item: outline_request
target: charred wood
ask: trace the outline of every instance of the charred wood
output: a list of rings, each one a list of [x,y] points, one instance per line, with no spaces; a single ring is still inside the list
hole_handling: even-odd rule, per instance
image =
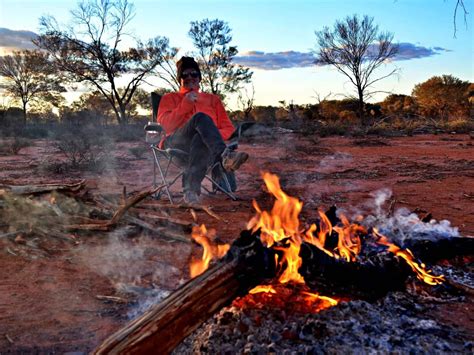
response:
[[[310,288],[328,293],[336,293],[339,295],[349,295],[371,300],[379,298],[390,291],[403,289],[407,278],[411,273],[410,268],[403,262],[399,260],[392,254],[387,252],[379,253],[373,253],[373,255],[365,260],[356,262],[348,262],[342,259],[337,259],[330,256],[312,244],[307,243],[303,243],[301,247],[300,254],[302,261],[302,265],[299,271]]]
[[[425,262],[432,263],[444,259],[451,259],[457,256],[470,256],[474,255],[474,238],[466,236],[446,237],[447,236],[428,234],[418,234],[412,236],[404,241],[402,247],[410,249],[416,257]]]

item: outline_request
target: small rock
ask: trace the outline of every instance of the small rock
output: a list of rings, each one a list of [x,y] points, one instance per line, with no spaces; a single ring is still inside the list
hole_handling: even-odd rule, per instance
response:
[[[256,340],[255,335],[251,334],[247,337],[247,342],[248,342],[250,343],[255,341]]]
[[[272,331],[274,332],[271,332],[270,337],[271,341],[274,342],[278,342],[282,339],[282,335],[280,333],[276,332]]]
[[[26,241],[22,235],[20,234],[16,236],[15,239],[14,239],[16,243],[21,244],[25,244],[26,242]]]

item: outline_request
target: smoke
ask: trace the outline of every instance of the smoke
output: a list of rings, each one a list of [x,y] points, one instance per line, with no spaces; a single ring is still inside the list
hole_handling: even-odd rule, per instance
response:
[[[353,160],[352,154],[341,152],[337,152],[332,155],[326,156],[321,160],[318,167],[318,171],[328,173],[333,172],[334,169],[339,169],[350,164]]]
[[[389,216],[384,207],[385,202],[393,195],[391,189],[381,189],[372,194],[373,200],[372,204],[373,208],[373,214],[366,217],[363,223],[364,227],[375,227],[383,234],[390,238],[394,242],[403,247],[404,242],[408,239],[420,237],[426,238],[428,236],[433,239],[442,238],[458,237],[460,235],[457,227],[452,227],[450,221],[446,220],[439,221],[432,219],[426,222],[422,221],[418,215],[410,211],[406,208],[400,208],[394,211],[393,215]]]
[[[125,237],[128,233],[125,227],[114,231],[109,234],[107,242],[103,245],[83,247],[77,254],[79,260],[85,265],[96,273],[109,279],[117,295],[133,296],[135,304],[128,312],[129,317],[134,317],[142,313],[152,305],[158,303],[187,278],[186,269],[192,246],[181,244],[177,248],[175,244],[164,242],[159,244],[156,239],[141,234],[140,239],[131,239]]]
[[[384,205],[386,201],[390,199],[392,195],[392,191],[388,188],[384,188],[384,189],[379,190],[372,193],[371,195],[374,199],[375,207],[375,214],[378,216],[383,214],[383,205]]]

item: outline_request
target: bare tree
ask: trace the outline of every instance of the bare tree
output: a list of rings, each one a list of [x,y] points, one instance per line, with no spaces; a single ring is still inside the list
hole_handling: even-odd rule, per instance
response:
[[[177,78],[177,72],[176,68],[177,56],[179,49],[177,48],[169,48],[164,52],[162,57],[162,61],[159,65],[160,70],[157,72],[157,76],[164,81],[171,90],[172,91],[179,91],[180,86],[180,82]]]
[[[250,118],[251,111],[253,110],[254,106],[254,102],[255,90],[253,85],[251,85],[250,90],[250,92],[246,89],[239,91],[238,97],[237,99],[239,108],[243,112],[244,116],[244,119],[247,120]]]
[[[35,42],[39,47],[49,52],[53,56],[55,67],[68,74],[69,80],[88,84],[98,91],[105,97],[112,107],[118,122],[122,124],[128,121],[127,109],[137,88],[147,77],[156,74],[156,69],[165,59],[169,55],[173,54],[174,49],[170,48],[168,38],[158,36],[144,43],[136,39],[135,46],[127,49],[120,49],[125,37],[133,38],[130,34],[126,32],[126,28],[134,16],[134,6],[126,0],[89,0],[78,4],[75,10],[71,11],[72,19],[68,25],[62,26],[52,16],[40,17],[40,36]],[[118,77],[126,81],[120,91],[117,82]]]
[[[205,89],[224,98],[226,94],[238,91],[242,84],[250,82],[253,73],[248,68],[232,63],[233,58],[238,54],[237,47],[229,45],[232,40],[231,30],[227,23],[218,19],[213,20],[205,19],[204,20],[191,22],[191,27],[188,33],[192,40],[194,45],[197,50],[196,56],[201,66],[202,78],[202,83]]]
[[[50,62],[47,54],[39,51],[31,51],[26,50],[14,52],[10,55],[0,57],[0,76],[4,77],[4,82],[0,85],[13,99],[21,101],[23,113],[23,120],[26,124],[27,116],[27,107],[30,102],[42,99],[51,102],[55,101],[60,92],[65,92],[65,88],[60,83],[61,78],[57,74]]]
[[[454,36],[456,39],[457,27],[457,18],[458,10],[461,9],[462,9],[463,13],[464,22],[467,28],[467,18],[468,12],[465,6],[464,1],[465,0],[456,0],[456,3],[453,15]]]
[[[393,44],[393,34],[388,32],[379,32],[378,26],[374,24],[372,17],[365,16],[361,19],[356,14],[345,18],[342,22],[337,20],[332,30],[328,27],[324,27],[322,31],[316,31],[317,42],[318,48],[316,53],[317,57],[316,64],[329,65],[336,67],[338,71],[345,75],[356,88],[359,105],[359,114],[361,119],[363,118],[364,106],[364,100],[368,94],[372,94],[367,90],[375,83],[394,74],[398,69],[394,69],[387,74],[380,76],[375,76],[375,71],[383,64],[396,55],[399,46]]]

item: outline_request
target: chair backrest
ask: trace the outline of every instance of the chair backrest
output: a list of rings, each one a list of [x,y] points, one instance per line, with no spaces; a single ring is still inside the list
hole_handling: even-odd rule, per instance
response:
[[[158,110],[159,104],[161,100],[161,95],[158,94],[154,92],[152,92],[151,95],[152,110],[153,118],[152,116],[152,121],[156,121],[157,117]]]
[[[157,122],[157,116],[159,104],[162,96],[152,91],[151,95],[152,111],[152,120],[147,123],[144,128],[146,135],[145,139],[147,143],[154,144],[152,145],[158,144],[161,140],[164,133],[163,129]]]

